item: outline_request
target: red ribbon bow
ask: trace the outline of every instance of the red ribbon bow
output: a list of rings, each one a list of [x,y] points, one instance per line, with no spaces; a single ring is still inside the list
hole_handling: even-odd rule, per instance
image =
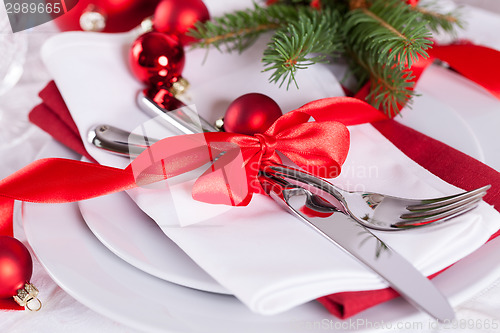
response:
[[[139,185],[165,179],[191,171],[207,163],[213,163],[210,168],[196,180],[193,190],[193,199],[214,204],[226,204],[236,206],[248,205],[253,194],[261,191],[257,174],[265,163],[281,163],[280,152],[300,167],[311,173],[320,177],[331,178],[338,176],[349,150],[349,134],[346,125],[351,125],[385,119],[383,115],[368,104],[352,98],[330,98],[312,102],[279,118],[265,133],[253,136],[231,133],[207,133],[182,136],[165,139],[151,146],[148,153],[143,153],[130,164]],[[315,120],[309,123],[311,116]]]

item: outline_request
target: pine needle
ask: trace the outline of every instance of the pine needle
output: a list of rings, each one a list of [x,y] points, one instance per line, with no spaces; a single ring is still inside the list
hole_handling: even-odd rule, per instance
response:
[[[327,57],[335,54],[339,54],[343,47],[339,28],[341,20],[338,12],[334,10],[328,10],[318,11],[313,9],[303,8],[299,10],[298,20],[290,23],[275,32],[275,35],[265,51],[262,60],[266,68],[264,71],[273,71],[269,81],[279,83],[280,87],[287,80],[287,90],[292,82],[298,87],[295,77],[295,73],[300,69],[304,69],[314,64],[328,61]]]
[[[351,11],[347,16],[345,27],[346,42],[356,54],[364,54],[363,58],[369,58],[388,65],[397,64],[402,68],[409,67],[420,58],[429,57],[426,51],[433,44],[430,40],[431,34],[426,26],[426,22],[419,19],[420,15],[410,10],[408,5],[399,0],[375,0],[369,9],[363,8]]]
[[[206,48],[213,46],[222,52],[222,46],[225,52],[230,52],[236,51],[241,52],[250,47],[261,34],[280,28],[290,20],[297,20],[298,14],[294,7],[283,5],[275,5],[267,7],[261,7],[255,4],[253,8],[242,10],[227,14],[204,23],[196,23],[194,29],[189,30],[189,35],[199,40],[192,46]]]

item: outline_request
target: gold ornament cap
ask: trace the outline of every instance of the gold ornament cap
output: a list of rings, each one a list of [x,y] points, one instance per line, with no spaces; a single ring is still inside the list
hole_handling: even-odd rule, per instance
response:
[[[218,130],[223,132],[224,130],[224,117],[222,117],[217,120],[216,119],[215,126]]]
[[[178,97],[184,94],[188,89],[190,84],[189,83],[185,78],[181,77],[179,77],[177,81],[173,83],[169,90],[169,91],[174,97]]]
[[[144,34],[145,33],[150,32],[154,30],[154,24],[153,17],[151,16],[142,20],[140,27]]]
[[[85,11],[81,15],[79,20],[80,26],[83,31],[98,32],[103,31],[106,26],[106,15],[100,11],[97,7],[93,5],[89,5]]]
[[[38,311],[41,309],[42,305],[41,301],[37,297],[39,293],[38,289],[34,285],[30,283],[25,283],[25,287],[17,290],[17,295],[13,297],[16,302],[21,306],[25,307],[31,311]]]

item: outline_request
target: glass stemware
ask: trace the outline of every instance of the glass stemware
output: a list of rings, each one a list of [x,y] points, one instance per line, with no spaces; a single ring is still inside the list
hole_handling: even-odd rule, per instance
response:
[[[22,134],[28,125],[25,112],[21,112],[14,107],[10,106],[5,95],[20,79],[23,71],[23,66],[27,50],[27,38],[26,33],[22,32],[13,34],[11,31],[8,18],[4,7],[0,4],[0,148],[4,148],[14,143]]]

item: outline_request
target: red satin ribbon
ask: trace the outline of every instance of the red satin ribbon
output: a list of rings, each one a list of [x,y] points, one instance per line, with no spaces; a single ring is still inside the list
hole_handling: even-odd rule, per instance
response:
[[[321,177],[337,176],[349,150],[349,133],[345,126],[386,119],[381,113],[366,103],[356,99],[343,97],[319,100],[308,104],[281,117],[264,134],[253,137],[239,134],[225,133],[207,133],[172,137],[159,141],[144,152],[125,169],[120,169],[71,160],[54,158],[38,160],[8,177],[0,182],[0,234],[12,235],[12,206],[14,200],[39,203],[57,203],[74,202],[125,190],[163,180],[201,167],[223,153],[201,177],[197,180],[193,189],[193,195],[195,199],[211,203],[237,205],[246,205],[259,187],[251,186],[258,183],[257,174],[263,163],[280,162],[278,151],[285,155],[301,167]],[[308,122],[312,116],[314,121]]]

